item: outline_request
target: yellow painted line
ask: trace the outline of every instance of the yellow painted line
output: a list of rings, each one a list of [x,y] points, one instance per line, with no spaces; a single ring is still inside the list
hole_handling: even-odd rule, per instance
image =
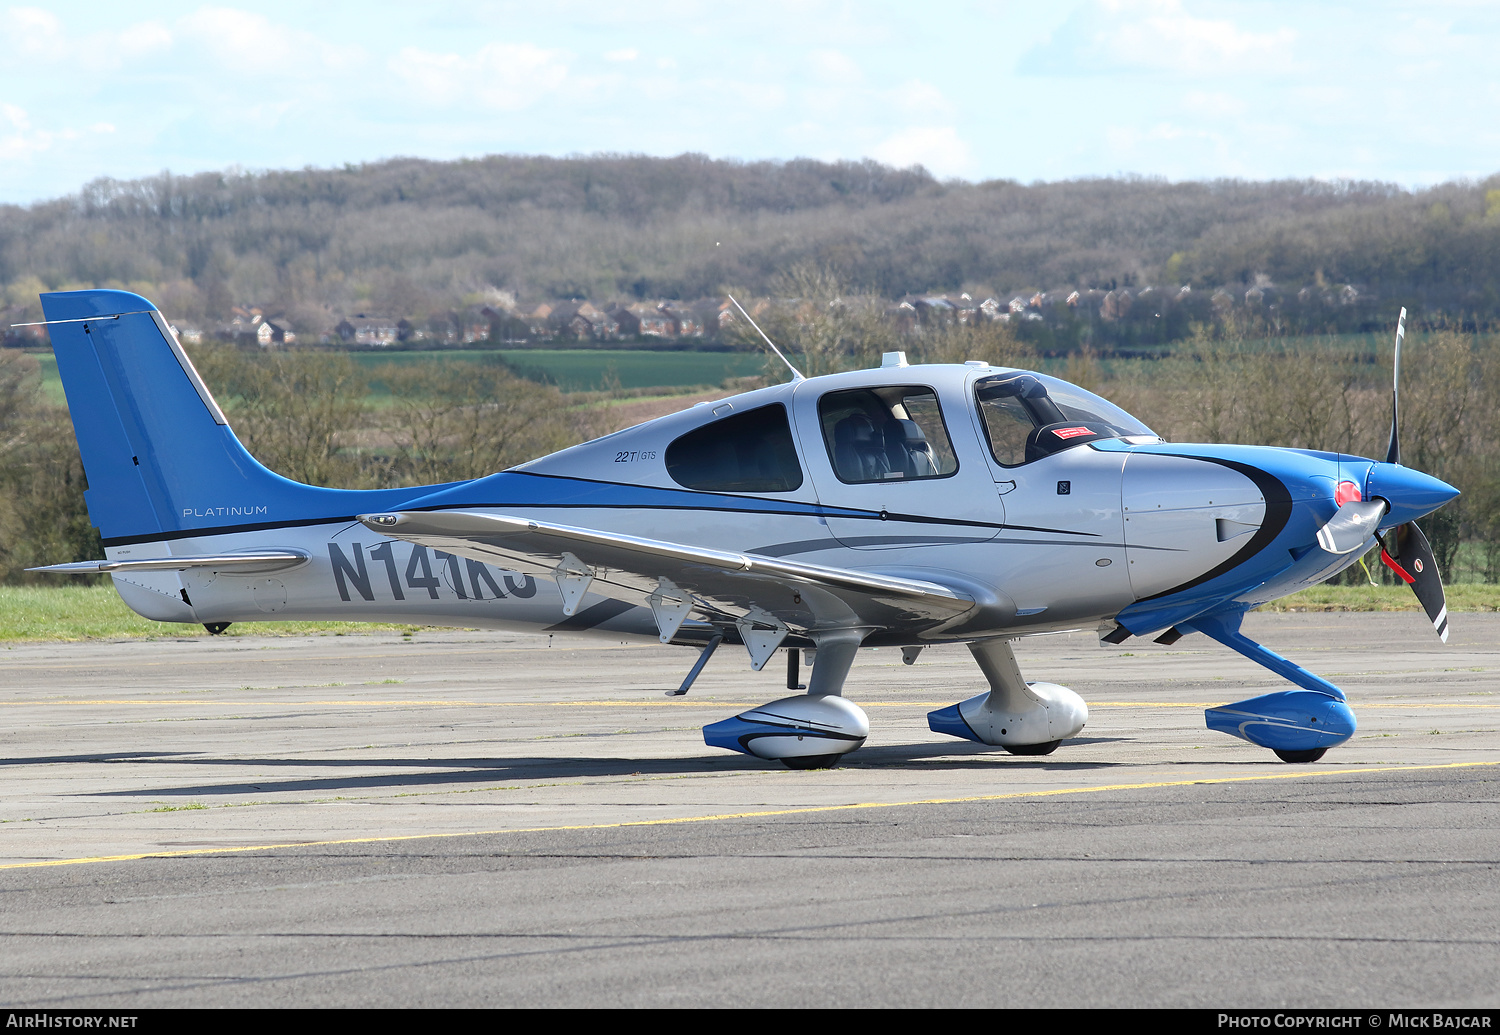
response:
[[[512,834],[599,830],[676,825],[859,810],[970,803],[1083,794],[1193,786],[1304,779],[1326,776],[1346,776],[1388,772],[1412,772],[1500,765],[1500,761],[1451,763],[1417,766],[1393,766],[1222,777],[1051,789],[958,797],[800,807],[722,814],[589,824],[566,825],[291,842],[245,846],[151,852],[2,864],[0,870],[139,860],[150,858],[174,858],[299,848],[360,844],[389,844],[419,840]]]

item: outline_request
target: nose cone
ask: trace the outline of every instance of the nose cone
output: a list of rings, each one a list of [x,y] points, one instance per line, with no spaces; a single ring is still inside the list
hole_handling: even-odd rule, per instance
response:
[[[1390,527],[1420,518],[1438,509],[1459,495],[1459,490],[1437,478],[1397,464],[1377,463],[1372,465],[1366,484],[1365,498],[1380,497],[1390,503],[1390,512],[1381,523],[1382,527]]]

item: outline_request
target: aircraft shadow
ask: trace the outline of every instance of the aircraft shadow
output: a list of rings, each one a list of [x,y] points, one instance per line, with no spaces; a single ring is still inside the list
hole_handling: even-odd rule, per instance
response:
[[[590,777],[674,775],[724,773],[749,767],[772,768],[775,764],[741,756],[664,759],[532,757],[500,759],[413,759],[383,758],[356,760],[245,758],[228,759],[194,758],[192,764],[257,767],[356,768],[371,770],[399,768],[408,772],[377,772],[361,776],[261,780],[85,793],[79,797],[234,795],[254,793],[327,792],[388,788],[415,788],[448,785],[480,784]]]
[[[142,751],[138,752],[125,752],[0,758],[0,765],[36,765],[62,763],[93,762],[111,762],[150,759],[169,759],[173,756],[195,757],[195,752],[165,752]]]
[[[998,766],[1055,771],[1117,768],[1119,764],[1070,759],[1068,754],[1080,747],[1116,741],[1124,738],[1076,738],[1065,741],[1054,754],[1042,756],[1013,755],[997,747],[974,743],[902,745],[864,747],[844,764],[846,768],[897,768],[907,766],[920,767],[920,771],[994,769]]]
[[[536,757],[497,759],[424,759],[402,758],[331,759],[161,757],[162,763],[267,768],[354,768],[366,770],[397,769],[406,771],[291,779],[252,780],[105,791],[77,795],[81,797],[208,796],[277,793],[330,793],[350,791],[432,787],[592,777],[721,774],[750,770],[783,771],[780,763],[739,755],[717,754],[671,759]],[[922,771],[994,769],[998,766],[1059,771],[1116,767],[1114,763],[1071,761],[1065,756],[1015,756],[996,748],[967,743],[879,746],[863,748],[843,765],[849,769],[919,766]],[[1058,751],[1105,741],[1112,738],[1083,738],[1065,743]],[[74,761],[96,761],[101,756],[80,756]]]

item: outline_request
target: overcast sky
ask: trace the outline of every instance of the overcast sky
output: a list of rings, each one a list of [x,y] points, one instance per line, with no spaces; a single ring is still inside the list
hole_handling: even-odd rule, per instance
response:
[[[1086,0],[1080,3],[755,2],[573,0],[392,3],[266,0],[234,7],[182,2],[68,2],[8,7],[0,0],[0,202],[22,203],[69,193],[95,177],[337,165],[405,154],[440,159],[496,153],[695,152],[732,158],[874,158],[900,166],[920,163],[942,177],[1031,181],[1133,173],[1173,179],[1302,177],[1376,179],[1415,186],[1500,172],[1500,4],[1467,0],[1341,3],[1208,0]]]

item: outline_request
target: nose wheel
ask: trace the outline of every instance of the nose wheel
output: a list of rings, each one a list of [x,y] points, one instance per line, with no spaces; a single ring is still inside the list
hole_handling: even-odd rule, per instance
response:
[[[1309,763],[1318,761],[1326,752],[1327,748],[1316,748],[1304,750],[1275,750],[1275,754],[1283,761],[1289,763]]]
[[[1006,750],[1011,754],[1027,756],[1038,756],[1052,754],[1060,745],[1062,740],[1056,740],[1037,744],[1019,745],[1007,745]]]
[[[779,760],[788,768],[794,770],[815,770],[836,768],[842,759],[844,754],[828,754],[824,755],[797,757],[784,757]]]

